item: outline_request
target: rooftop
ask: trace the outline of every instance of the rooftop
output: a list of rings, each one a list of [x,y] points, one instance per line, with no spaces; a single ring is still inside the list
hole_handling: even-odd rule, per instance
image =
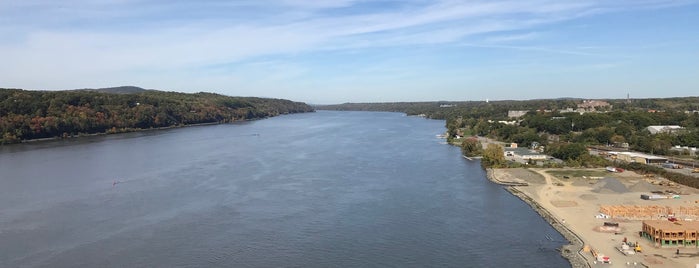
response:
[[[693,230],[699,230],[699,222],[695,221],[679,221],[673,222],[666,220],[644,220],[643,223],[645,224],[661,230],[670,232],[674,230],[678,231]]]
[[[633,152],[610,152],[610,154],[616,154],[627,155],[631,157],[640,157],[648,159],[661,160],[665,160],[668,158],[664,157],[663,157],[651,155],[641,153]]]
[[[507,153],[507,151],[513,152],[518,155],[544,155],[532,149],[521,147],[523,148],[518,147],[518,148],[509,147],[505,147],[504,149]]]

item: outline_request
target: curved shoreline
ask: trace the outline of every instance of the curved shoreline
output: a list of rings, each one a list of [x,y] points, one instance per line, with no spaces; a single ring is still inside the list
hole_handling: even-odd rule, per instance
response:
[[[204,126],[239,123],[262,120],[288,114],[278,114],[278,115],[256,118],[240,120],[236,120],[228,122],[211,122],[187,124],[181,124],[161,127],[141,128],[123,128],[115,132],[82,133],[73,134],[65,137],[58,136],[43,138],[23,140],[15,143],[0,144],[0,146],[19,144],[23,144],[38,143],[52,141],[74,139],[89,137],[101,136],[117,134],[121,134],[139,132],[143,132],[164,130],[180,128]],[[291,114],[310,113],[308,112],[299,112],[297,113],[288,113]]]
[[[515,187],[517,186],[511,186],[497,180],[493,174],[493,169],[489,168],[486,171],[486,177],[491,181],[497,184],[505,185],[506,190],[526,203],[566,239],[570,243],[561,247],[560,252],[562,257],[568,260],[572,268],[590,268],[591,266],[589,261],[582,255],[583,245],[582,239],[576,234],[559,222],[556,218],[552,216],[550,212],[544,208],[532,198]]]

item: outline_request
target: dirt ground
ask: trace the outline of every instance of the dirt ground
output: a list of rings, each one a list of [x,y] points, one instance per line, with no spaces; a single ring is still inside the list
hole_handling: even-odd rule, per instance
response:
[[[641,264],[651,267],[695,267],[699,262],[699,248],[680,248],[680,255],[676,254],[676,248],[655,248],[651,242],[640,237],[638,233],[642,224],[640,220],[609,219],[598,219],[600,205],[637,205],[698,206],[699,191],[692,188],[670,184],[667,180],[642,176],[633,172],[608,173],[603,169],[495,169],[492,176],[526,181],[529,186],[516,186],[517,189],[525,194],[551,213],[562,224],[582,238],[586,248],[590,248],[611,258],[613,264],[594,264],[591,252],[583,252],[583,256],[587,259],[593,267],[634,267],[634,262],[639,268]],[[650,190],[681,192],[680,199],[667,199],[651,201],[640,199],[640,194],[650,194]],[[643,252],[626,256],[616,249],[625,238],[633,242],[638,241],[643,248]],[[620,230],[616,232],[603,232],[601,227],[605,221],[619,222]],[[607,182],[603,188],[600,182]]]

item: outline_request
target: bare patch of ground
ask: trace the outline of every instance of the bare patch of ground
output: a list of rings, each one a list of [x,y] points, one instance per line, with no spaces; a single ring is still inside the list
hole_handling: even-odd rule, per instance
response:
[[[578,206],[578,203],[574,201],[568,200],[550,200],[551,204],[557,207],[573,207]]]
[[[545,179],[542,175],[532,171],[530,169],[520,168],[514,168],[512,169],[507,169],[507,172],[511,174],[512,176],[525,181],[528,183],[533,184],[542,184],[547,183]]]
[[[599,199],[594,195],[590,194],[583,194],[578,197],[583,200],[587,200],[592,201],[590,200],[595,200]]]

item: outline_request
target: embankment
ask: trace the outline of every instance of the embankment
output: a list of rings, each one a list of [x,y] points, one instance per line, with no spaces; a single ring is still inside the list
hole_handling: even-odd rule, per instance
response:
[[[495,183],[506,185],[506,190],[526,203],[535,211],[565,238],[570,243],[567,245],[563,245],[560,250],[562,256],[568,260],[573,268],[587,268],[591,267],[590,263],[582,254],[583,243],[581,238],[558,221],[549,211],[544,208],[533,199],[515,187],[507,184],[507,182],[503,182],[494,176],[494,170],[489,168],[486,172],[489,180]]]

